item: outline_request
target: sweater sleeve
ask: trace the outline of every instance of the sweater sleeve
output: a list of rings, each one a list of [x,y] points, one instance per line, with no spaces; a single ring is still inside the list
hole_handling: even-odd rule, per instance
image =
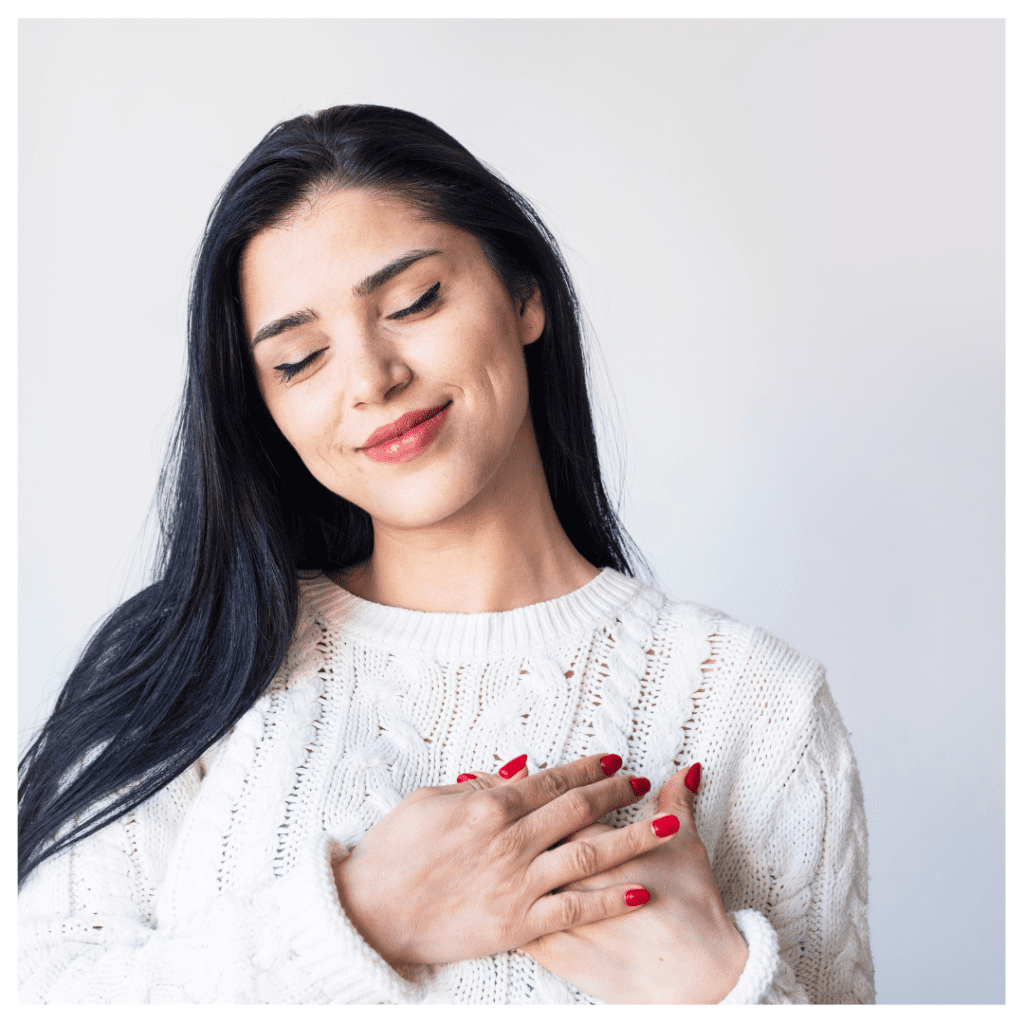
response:
[[[772,883],[765,905],[732,912],[731,916],[750,948],[746,967],[733,991],[724,999],[724,1003],[873,1003],[875,996],[867,917],[867,831],[859,776],[849,738],[823,677],[814,699],[811,730],[807,743],[782,786],[782,794],[754,870],[765,870]]]
[[[20,895],[19,982],[22,1003],[409,1003],[421,1000],[422,985],[399,976],[361,937],[341,911],[333,879],[331,855],[342,851],[325,831],[310,838],[286,874],[245,895],[222,893],[178,919],[161,912],[160,888],[166,881],[151,851],[135,848],[133,833],[134,815],[129,815],[40,864],[26,882]],[[160,794],[135,814],[164,812],[161,822],[172,832],[182,823],[166,812],[174,794]]]

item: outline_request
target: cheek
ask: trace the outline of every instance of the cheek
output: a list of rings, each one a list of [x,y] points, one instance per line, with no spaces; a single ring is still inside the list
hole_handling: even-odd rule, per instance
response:
[[[306,464],[312,470],[317,459],[326,457],[330,449],[330,439],[333,435],[333,425],[331,421],[332,404],[326,396],[306,387],[303,395],[285,395],[267,403],[271,415],[284,436],[295,449]]]
[[[477,322],[467,325],[458,335],[460,343],[450,350],[449,380],[464,382],[466,391],[476,404],[493,410],[523,404],[526,381],[525,359],[522,347],[505,319],[493,313]]]
[[[528,402],[528,390],[525,360],[521,346],[503,347],[495,346],[490,358],[482,364],[480,379],[481,390],[488,396],[493,412],[507,426],[517,426],[525,412]]]

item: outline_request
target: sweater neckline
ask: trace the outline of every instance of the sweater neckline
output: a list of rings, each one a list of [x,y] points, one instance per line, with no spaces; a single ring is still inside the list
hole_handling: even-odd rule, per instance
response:
[[[350,593],[325,575],[301,582],[302,592],[312,611],[329,628],[342,628],[345,633],[390,650],[400,648],[447,660],[454,658],[473,659],[518,653],[564,640],[570,634],[610,625],[624,607],[632,603],[647,585],[606,566],[593,580],[568,594],[543,602],[505,611],[476,613],[419,611],[378,604]]]

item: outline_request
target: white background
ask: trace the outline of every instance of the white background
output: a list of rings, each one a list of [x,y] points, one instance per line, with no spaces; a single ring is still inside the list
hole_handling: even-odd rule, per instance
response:
[[[96,621],[143,582],[146,520],[182,377],[188,268],[211,203],[233,167],[276,121],[341,102],[372,102],[403,107],[432,118],[533,200],[564,246],[598,339],[596,365],[611,484],[624,463],[624,517],[668,593],[714,606],[767,629],[824,662],[861,766],[870,831],[872,940],[880,1003],[1003,1002],[1003,35],[1000,21],[22,21],[20,26],[19,732],[23,743],[41,720]]]

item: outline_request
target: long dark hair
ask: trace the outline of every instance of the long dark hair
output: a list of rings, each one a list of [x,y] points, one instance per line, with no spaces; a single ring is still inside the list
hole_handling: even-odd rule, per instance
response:
[[[644,563],[617,518],[602,483],[589,399],[578,302],[557,245],[528,202],[445,132],[423,117],[383,106],[339,106],[282,123],[271,130],[233,173],[212,209],[194,266],[190,300],[187,374],[177,425],[160,484],[161,541],[154,583],[119,606],[101,625],[71,673],[50,716],[19,765],[19,885],[42,860],[110,823],[156,793],[228,731],[262,694],[283,661],[297,619],[298,571],[339,569],[365,561],[373,551],[370,516],[316,482],[271,420],[255,383],[243,321],[238,276],[240,259],[250,239],[312,197],[338,187],[366,188],[410,202],[430,218],[474,234],[513,298],[540,286],[547,319],[541,339],[525,348],[532,421],[554,508],[570,540],[586,560],[631,574]]]

